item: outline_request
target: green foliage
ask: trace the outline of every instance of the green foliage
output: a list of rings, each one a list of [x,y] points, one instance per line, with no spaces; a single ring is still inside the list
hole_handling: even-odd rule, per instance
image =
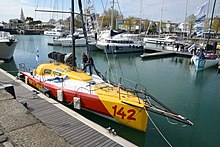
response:
[[[215,17],[213,20],[213,23],[212,28],[214,29],[214,33],[217,33],[215,34],[220,33],[220,18],[219,17]]]
[[[186,18],[186,21],[188,25],[190,34],[192,33],[193,27],[195,24],[195,22],[196,18],[194,14],[191,15]]]
[[[100,16],[100,20],[102,20],[102,26],[103,28],[108,27],[110,27],[111,23],[111,21],[112,9],[107,9],[109,10],[105,10],[103,14],[103,16]],[[116,20],[119,16],[119,12],[116,10],[114,10],[113,15],[113,29],[115,29],[116,21]]]

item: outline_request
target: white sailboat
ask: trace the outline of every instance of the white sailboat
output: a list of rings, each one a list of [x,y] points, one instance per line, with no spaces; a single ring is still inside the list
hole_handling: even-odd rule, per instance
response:
[[[104,31],[107,33],[97,41],[96,46],[100,49],[104,51],[104,53],[112,54],[115,53],[123,53],[134,52],[138,52],[143,51],[143,47],[142,42],[138,40],[138,34],[119,34],[112,36],[110,35],[111,33],[110,29],[109,31]]]
[[[216,55],[212,53],[211,54],[207,54],[203,56],[205,57],[201,57],[197,54],[194,54],[191,59],[191,64],[192,62],[195,66],[196,70],[202,70],[213,66],[217,66],[217,65],[220,61],[219,55]],[[215,0],[213,6],[212,14],[211,18],[210,29],[208,30],[211,30],[212,23],[214,12],[216,1],[217,0]],[[201,7],[200,12],[197,12],[198,15],[200,13],[204,13],[208,10],[206,9],[202,9],[202,7],[206,7],[204,5],[206,4],[207,6],[207,2],[201,6],[199,7]],[[209,44],[210,34],[208,39],[207,44],[207,45]],[[206,46],[206,51],[207,49],[207,47],[209,46]],[[210,33],[210,31],[208,32]]]
[[[217,66],[217,65],[220,61],[220,58],[215,57],[213,58],[207,58],[203,59],[199,58],[197,55],[194,55],[191,59],[191,64],[192,62],[195,66],[196,70],[202,70],[210,67]]]
[[[113,1],[112,9],[111,24],[111,29],[102,31],[98,38],[97,42],[96,43],[96,47],[104,51],[104,53],[112,54],[115,53],[121,53],[138,52],[143,51],[143,46],[142,41],[139,40],[139,35],[137,34],[127,34],[123,33],[119,34],[116,32],[114,32],[112,27],[113,25],[113,20],[114,4],[114,0]]]
[[[53,40],[51,44],[55,46],[71,47],[72,45],[72,35],[68,35],[65,37],[57,37],[53,38]],[[77,31],[74,33],[75,41],[75,46],[77,47],[81,47],[86,46],[86,39],[85,39],[83,34]]]
[[[44,31],[44,35],[49,36],[62,36],[66,35],[66,31],[64,25],[58,25],[53,29],[48,31]]]

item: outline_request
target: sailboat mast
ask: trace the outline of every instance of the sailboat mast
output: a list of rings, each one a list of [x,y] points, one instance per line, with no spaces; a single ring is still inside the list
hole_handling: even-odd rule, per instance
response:
[[[164,4],[164,0],[162,2],[161,14],[160,23],[159,33],[159,37],[160,39],[160,35],[162,32],[162,22],[163,10]]]
[[[75,50],[75,35],[74,37],[75,30],[74,25],[75,27],[74,20],[74,0],[72,0],[71,3],[71,28],[72,42],[72,58],[73,56],[72,64],[74,69],[76,67],[76,63]]]
[[[139,34],[141,34],[141,30],[142,28],[141,24],[142,20],[142,0],[141,0],[140,5],[140,21]]]
[[[208,32],[209,36],[208,34],[207,46],[209,44],[210,36],[211,29],[213,21],[214,12],[216,3],[216,0],[214,0],[213,9],[212,10],[211,21],[209,29],[209,34]]]
[[[80,13],[81,18],[82,22],[82,25],[84,37],[86,40],[86,50],[88,54],[90,51],[90,49],[88,47],[88,38],[86,29],[86,25],[85,24],[83,15],[82,2],[81,0],[78,0],[78,2]]]
[[[185,30],[187,25],[185,24],[187,23],[186,20],[188,13],[187,15],[188,7],[188,0],[186,0],[185,12],[184,23],[182,31],[182,37],[184,38],[185,35],[184,30],[184,28]],[[187,38],[188,40],[188,36],[187,34]]]
[[[112,8],[111,21],[111,29],[113,29],[113,24],[114,12],[114,0],[112,1],[113,5],[112,3]]]

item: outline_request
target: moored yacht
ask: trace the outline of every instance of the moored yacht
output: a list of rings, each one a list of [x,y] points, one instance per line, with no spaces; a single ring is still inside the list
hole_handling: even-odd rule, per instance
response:
[[[13,35],[9,35],[11,34],[8,32],[0,31],[0,59],[7,60],[8,60],[12,59],[14,52],[16,44],[16,41]]]
[[[51,44],[55,46],[71,47],[72,45],[72,35],[68,35],[65,37],[61,37],[53,38],[53,42],[49,44]],[[75,46],[78,47],[86,46],[86,41],[84,37],[80,37],[77,33],[74,34],[75,38]]]
[[[66,33],[64,25],[57,25],[55,28],[49,31],[44,31],[44,35],[51,36],[62,36],[66,35]]]
[[[144,37],[143,40],[144,43],[161,44],[166,45],[174,44],[176,40],[176,37],[174,36],[165,36],[167,37],[156,38]]]
[[[143,51],[143,47],[142,42],[138,40],[138,34],[122,34],[112,35],[112,31],[109,31],[109,35],[107,31],[105,31],[97,42],[96,46],[100,49],[104,51],[106,53],[110,53],[108,54],[115,53],[123,53],[134,52],[138,52]]]

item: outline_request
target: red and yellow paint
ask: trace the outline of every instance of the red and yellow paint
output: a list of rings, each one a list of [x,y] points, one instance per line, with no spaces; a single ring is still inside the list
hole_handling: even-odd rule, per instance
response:
[[[26,72],[21,72],[24,76],[28,77],[28,83],[34,87],[39,88],[44,87],[50,90],[51,94],[55,97],[57,97],[57,90],[63,90],[63,97],[66,102],[73,103],[73,97],[80,97],[81,107],[113,118],[122,124],[133,128],[142,131],[146,131],[147,126],[148,122],[148,117],[144,109],[147,104],[142,100],[133,94],[122,89],[118,87],[113,86],[106,83],[95,84],[93,88],[96,94],[83,93],[78,91],[70,90],[50,84],[46,82],[40,81],[32,76],[24,73]],[[59,76],[63,76],[67,75],[69,79],[78,80],[87,82],[93,79],[85,73],[81,71],[74,71],[70,70],[68,66],[61,64],[48,63],[46,64],[42,64],[37,67],[34,71],[34,75],[49,76],[54,76],[54,73],[59,74]],[[49,70],[52,72],[45,72],[45,70]],[[87,86],[83,88],[88,88]]]

